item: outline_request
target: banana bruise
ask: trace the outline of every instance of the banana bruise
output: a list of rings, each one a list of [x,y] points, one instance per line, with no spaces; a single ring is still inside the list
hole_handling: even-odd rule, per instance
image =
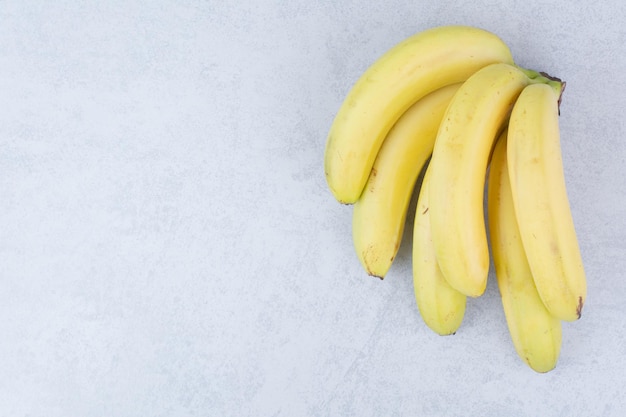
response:
[[[527,73],[515,66],[507,64],[492,64],[478,71],[465,82],[450,103],[438,132],[431,162],[431,184],[430,188],[431,222],[433,242],[440,268],[450,285],[467,296],[476,297],[482,295],[486,287],[489,264],[489,257],[483,209],[485,176],[489,158],[496,136],[508,117],[515,101],[523,89],[532,82]]]
[[[552,315],[543,304],[536,287],[521,239],[516,217],[507,165],[507,134],[505,130],[495,145],[490,165],[488,183],[488,217],[492,251],[496,277],[506,320],[514,347],[520,358],[534,370],[543,373],[554,369],[559,357],[562,339],[562,330],[561,321]]]
[[[346,204],[352,204],[360,197],[370,174],[374,161],[389,130],[410,106],[431,92],[448,85],[465,81],[478,70],[490,64],[500,62],[513,63],[512,55],[507,45],[493,33],[477,28],[465,26],[441,26],[418,33],[393,47],[369,67],[350,90],[336,115],[327,138],[324,159],[325,176],[329,187],[337,201]]]
[[[383,279],[390,268],[399,248],[403,234],[407,212],[416,181],[426,161],[431,155],[439,125],[447,106],[460,84],[454,84],[437,90],[418,101],[405,112],[389,132],[376,158],[364,192],[354,205],[352,225],[354,246],[361,264],[369,275]]]
[[[418,198],[413,231],[413,243],[412,262],[414,290],[416,302],[422,318],[428,327],[439,335],[447,335],[454,334],[459,328],[464,317],[466,306],[466,296],[450,286],[444,277],[438,265],[433,245],[430,225],[429,186],[430,169],[427,167],[421,187]]]
[[[508,148],[507,152],[513,199],[522,240],[537,289],[547,309],[561,320],[574,321],[580,318],[586,295],[586,278],[566,189],[562,162],[558,116],[559,112],[558,105],[562,87],[561,82],[548,85],[542,84],[532,85],[523,90],[511,114],[508,131]]]

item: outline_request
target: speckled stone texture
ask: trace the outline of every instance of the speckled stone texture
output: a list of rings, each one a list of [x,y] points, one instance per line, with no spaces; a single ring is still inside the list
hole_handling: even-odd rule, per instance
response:
[[[396,416],[623,416],[626,412],[626,283],[625,112],[626,107],[625,2],[457,1],[193,1],[74,1],[0,0],[0,417],[253,416],[257,417]],[[366,67],[390,47],[411,34],[439,24],[469,24],[491,30],[508,42],[519,64],[560,76],[568,82],[561,109],[562,147],[567,184],[589,282],[589,296],[581,321],[564,325],[562,355],[555,371],[539,376],[520,361],[509,338],[493,273],[484,296],[469,301],[465,321],[456,336],[438,337],[425,327],[415,305],[411,277],[410,240],[406,237],[391,271],[383,282],[364,275],[351,243],[351,207],[336,204],[325,184],[322,161],[327,130],[347,90]]]

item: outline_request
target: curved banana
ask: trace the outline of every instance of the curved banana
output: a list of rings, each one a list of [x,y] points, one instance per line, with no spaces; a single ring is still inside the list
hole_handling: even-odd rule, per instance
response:
[[[417,306],[424,321],[430,329],[440,335],[447,335],[454,334],[461,325],[465,313],[466,303],[466,296],[450,286],[444,277],[439,268],[432,243],[431,229],[430,225],[429,186],[430,168],[427,167],[418,197],[413,233],[413,247],[412,251],[414,292]]]
[[[513,62],[510,50],[502,40],[492,33],[477,28],[462,26],[443,26],[427,30],[408,38],[391,49],[368,68],[351,89],[333,121],[327,140],[324,159],[324,165],[327,182],[335,198],[342,203],[353,204],[361,195],[382,142],[393,125],[410,106],[429,93],[447,85],[464,81],[472,74],[486,65],[497,62]]]
[[[384,278],[396,255],[402,239],[407,211],[417,178],[426,161],[431,155],[439,125],[447,106],[460,84],[453,84],[431,93],[416,103],[405,112],[389,132],[376,158],[364,192],[354,205],[353,214],[353,240],[356,252],[363,266],[369,275]]]
[[[562,84],[557,82],[550,85],[533,85],[526,88],[519,97],[511,114],[508,131],[508,148],[507,155],[514,203],[522,239],[537,289],[548,310],[555,316],[563,320],[572,321],[580,318],[586,294],[586,279],[567,194],[561,157],[558,108]]]
[[[506,120],[516,99],[524,87],[533,82],[548,82],[536,73],[512,65],[499,63],[488,65],[471,76],[461,87],[450,103],[439,129],[432,156],[430,194],[432,238],[440,268],[451,286],[468,296],[477,297],[485,291],[489,266],[489,257],[483,209],[485,176],[491,150],[497,134]]]
[[[547,310],[538,294],[519,233],[507,167],[507,139],[505,130],[495,146],[490,165],[488,183],[488,215],[491,244],[496,276],[506,320],[514,346],[521,359],[537,372],[548,372],[556,366],[560,352],[562,337],[561,321],[556,318]]]

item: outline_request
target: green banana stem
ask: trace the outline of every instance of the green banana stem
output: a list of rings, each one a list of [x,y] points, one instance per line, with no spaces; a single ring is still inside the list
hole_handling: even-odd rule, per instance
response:
[[[553,88],[556,93],[558,97],[559,115],[560,113],[560,107],[562,96],[566,86],[566,82],[557,77],[549,75],[545,72],[541,72],[540,74],[550,80],[546,83]]]
[[[558,97],[558,101],[559,113],[560,115],[560,107],[562,96],[566,86],[566,82],[557,77],[552,76],[545,72],[540,72],[524,68],[516,64],[515,66],[521,71],[525,73],[529,78],[531,80],[531,84],[542,83],[546,84],[552,87],[556,93]]]
[[[544,78],[540,72],[522,67],[516,64],[514,64],[514,66],[525,74],[526,74],[528,78],[534,81],[536,80],[540,82],[541,79]]]

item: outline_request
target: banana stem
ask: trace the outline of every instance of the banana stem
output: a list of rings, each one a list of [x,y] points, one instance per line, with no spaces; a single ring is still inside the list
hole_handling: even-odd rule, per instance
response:
[[[516,64],[514,64],[514,66],[525,74],[526,74],[529,79],[534,80],[544,78],[540,72],[522,67]]]
[[[557,77],[549,75],[545,72],[540,72],[541,75],[545,77],[549,80],[547,84],[551,86],[554,90],[558,97],[558,101],[559,113],[560,115],[560,107],[562,96],[566,86],[566,82]]]
[[[566,86],[566,82],[565,81],[557,80],[550,80],[547,84],[553,88],[555,92],[558,97],[557,101],[559,112],[559,116],[560,114],[560,108],[562,97],[564,91]]]
[[[566,82],[557,77],[550,75],[545,72],[540,72],[524,68],[518,65],[515,65],[519,70],[523,72],[528,76],[531,81],[531,84],[539,83],[543,83],[551,86],[554,90],[558,98],[557,103],[558,103],[559,113],[560,115],[560,107],[562,96],[566,86]]]

